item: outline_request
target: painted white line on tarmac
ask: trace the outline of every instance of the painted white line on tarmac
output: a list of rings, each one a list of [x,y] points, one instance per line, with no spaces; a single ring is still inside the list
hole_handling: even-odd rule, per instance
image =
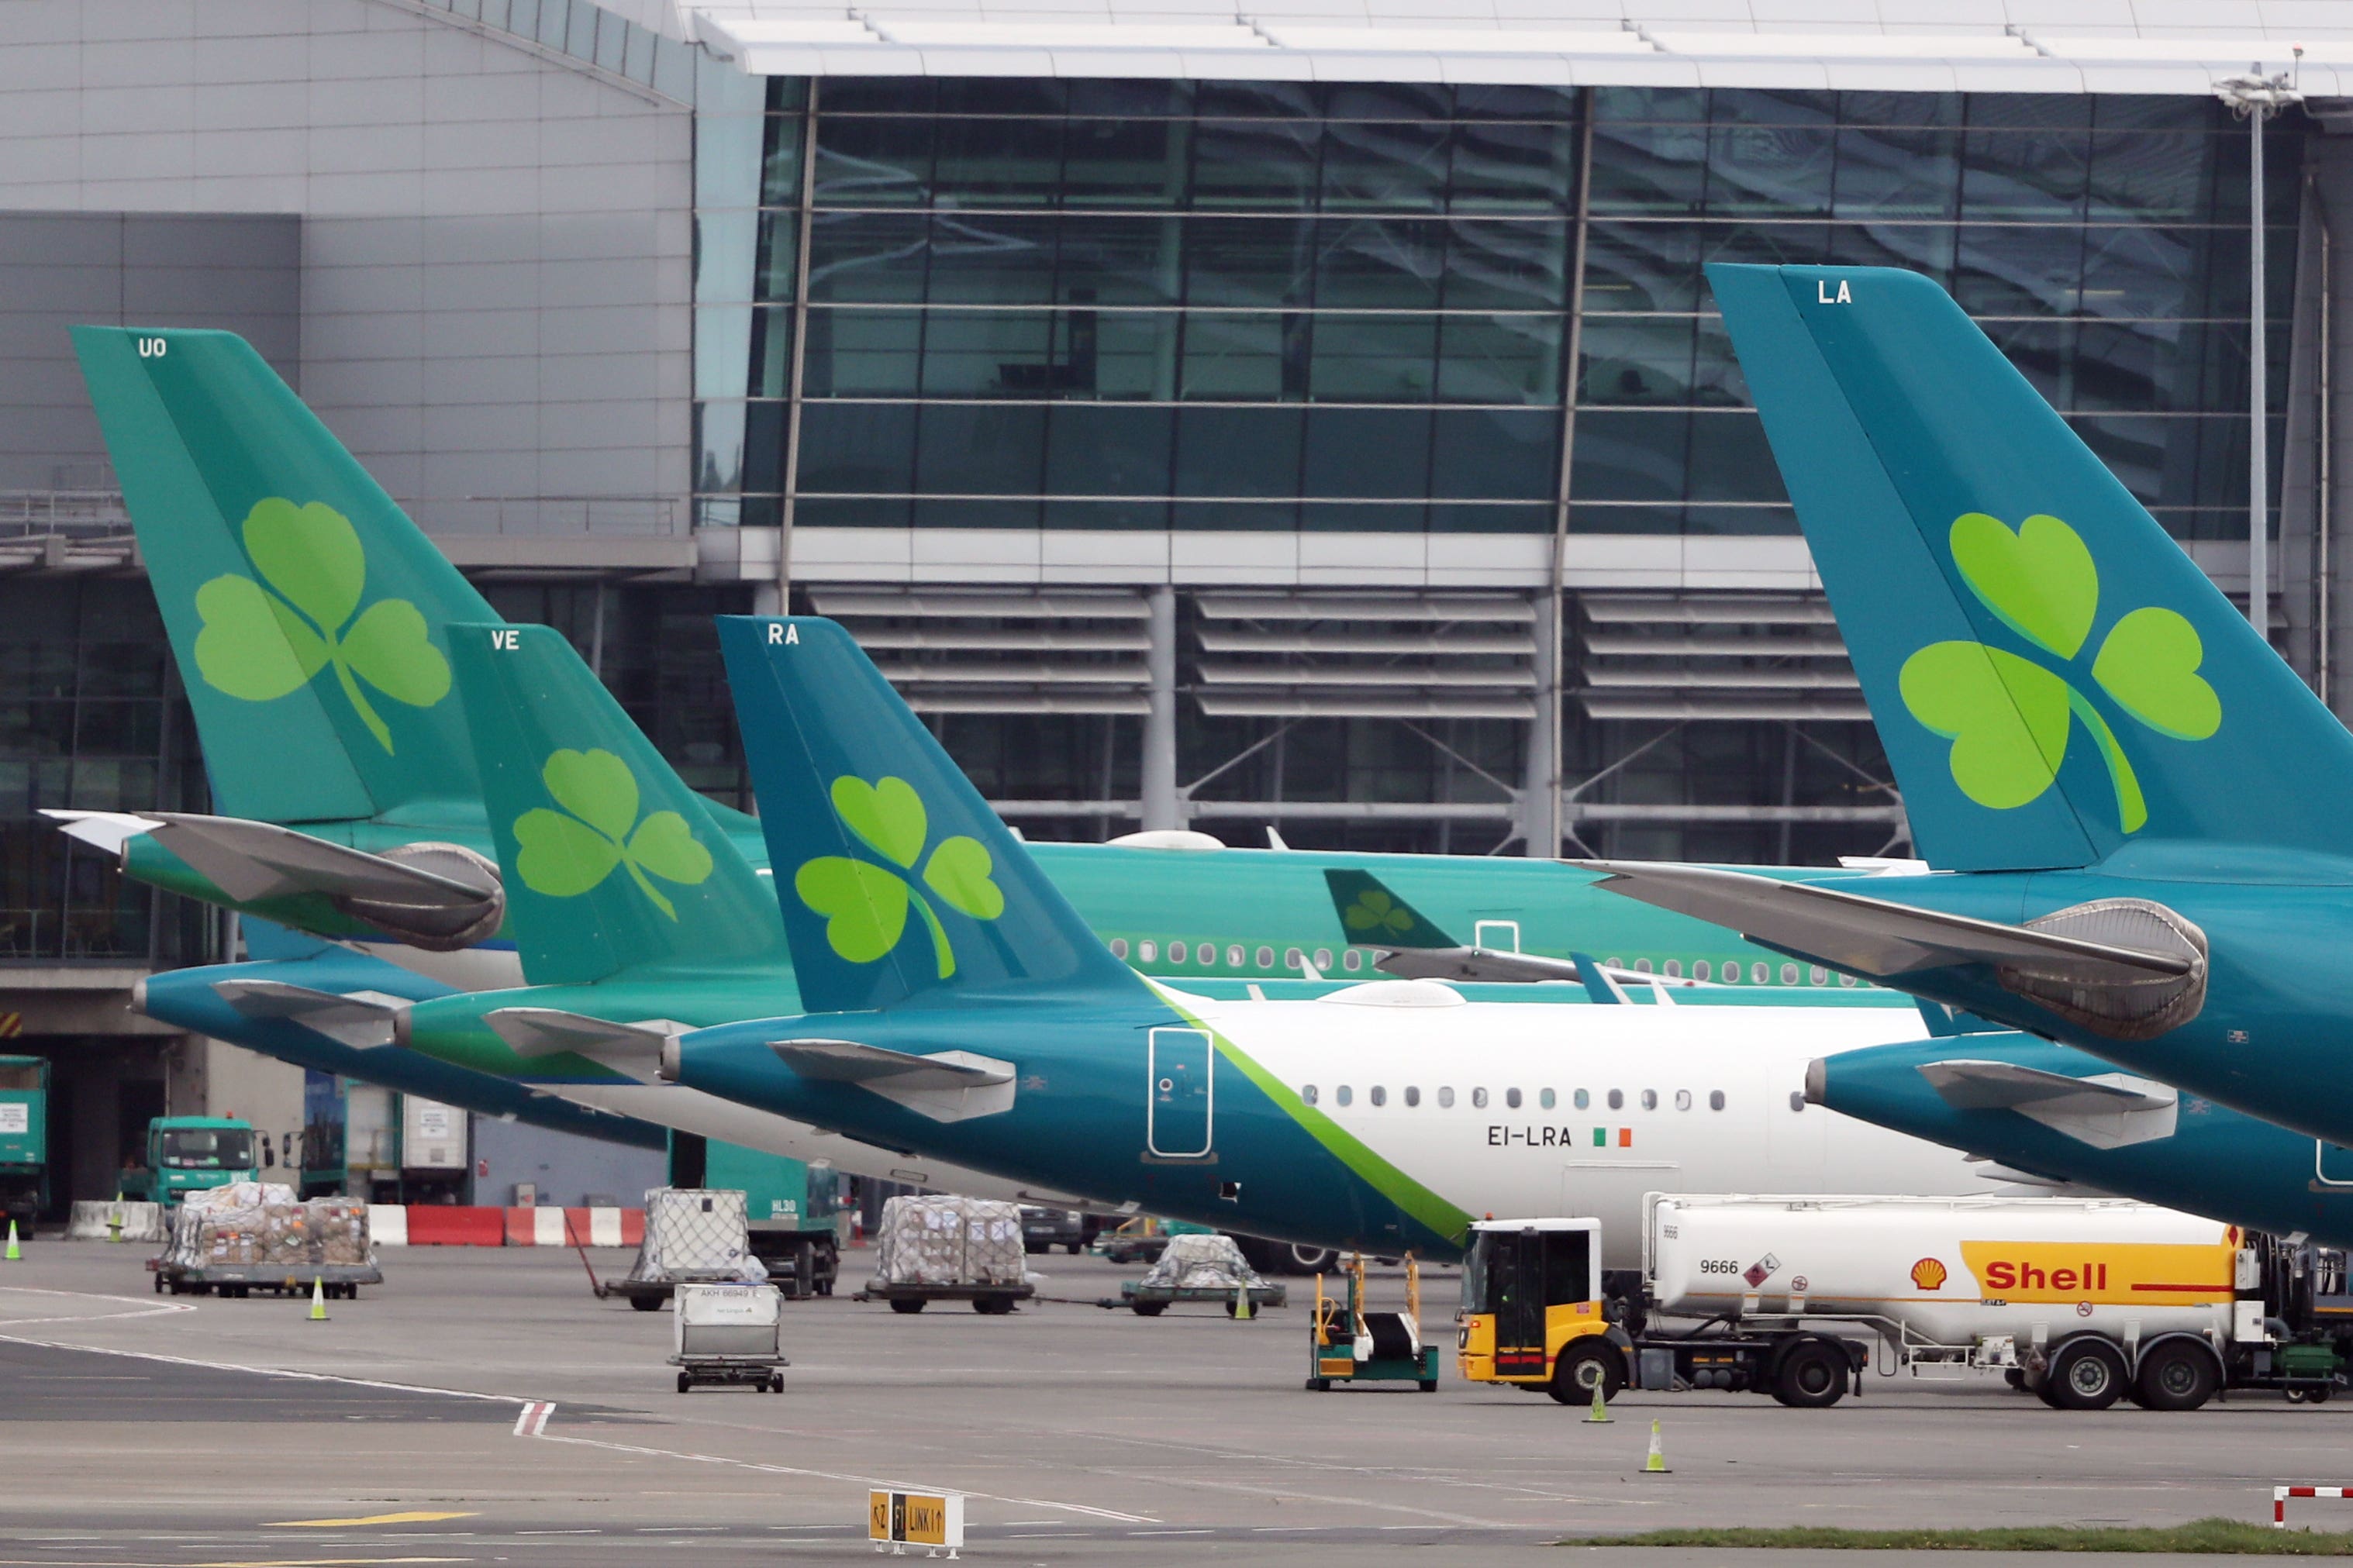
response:
[[[137,1310],[126,1311],[20,1319],[0,1319],[0,1326],[14,1328],[46,1324],[114,1321],[195,1310],[195,1304],[180,1302],[158,1303],[133,1297],[29,1287],[0,1286],[0,1291],[104,1302],[119,1302]]]
[[[86,1352],[207,1370],[241,1373],[253,1375],[522,1405],[532,1402],[515,1396],[405,1384],[299,1370],[210,1360],[0,1333],[0,1342]],[[75,1321],[101,1320],[58,1320]]]
[[[578,1437],[543,1434],[540,1440],[585,1447],[642,1457],[666,1458],[746,1469],[763,1473],[786,1475],[849,1483],[871,1490],[928,1490],[933,1483],[913,1483],[903,1480],[818,1470],[736,1458]],[[1033,1508],[1044,1508],[1124,1523],[1157,1524],[1163,1522],[1155,1518],[1043,1499],[1008,1496],[951,1488],[965,1496]]]

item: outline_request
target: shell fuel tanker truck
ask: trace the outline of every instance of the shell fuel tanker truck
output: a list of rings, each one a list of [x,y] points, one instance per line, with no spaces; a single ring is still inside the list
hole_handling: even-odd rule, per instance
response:
[[[1518,1384],[1577,1406],[1622,1390],[1746,1389],[1795,1406],[1824,1406],[1861,1389],[1867,1366],[1922,1375],[1991,1368],[2057,1408],[2097,1410],[2127,1397],[2154,1410],[2193,1410],[2224,1389],[2272,1389],[2298,1401],[2327,1398],[2353,1356],[2353,1310],[2342,1253],[2278,1240],[2185,1214],[2124,1200],[1992,1196],[1947,1199],[1651,1194],[1646,1199],[1640,1273],[1602,1276],[1598,1221],[1561,1218],[1482,1221],[1464,1265],[1458,1369],[1467,1380]]]

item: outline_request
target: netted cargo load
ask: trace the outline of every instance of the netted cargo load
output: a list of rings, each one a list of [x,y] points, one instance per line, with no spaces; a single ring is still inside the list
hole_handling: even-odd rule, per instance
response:
[[[189,1194],[174,1216],[164,1261],[185,1268],[253,1268],[372,1265],[365,1205],[342,1197],[300,1201],[290,1187],[277,1184],[239,1183]]]
[[[948,1195],[895,1196],[885,1203],[878,1233],[875,1284],[882,1286],[1019,1285],[1027,1281],[1026,1255],[1018,1204]]]
[[[639,1253],[624,1284],[673,1284],[683,1281],[765,1281],[768,1276],[764,1266],[749,1249],[745,1194],[739,1190],[683,1189],[659,1188],[646,1193],[644,1235]]]
[[[1221,1290],[1229,1293],[1239,1288],[1263,1290],[1268,1283],[1251,1270],[1233,1238],[1220,1234],[1185,1234],[1171,1237],[1162,1254],[1138,1282],[1139,1289]]]

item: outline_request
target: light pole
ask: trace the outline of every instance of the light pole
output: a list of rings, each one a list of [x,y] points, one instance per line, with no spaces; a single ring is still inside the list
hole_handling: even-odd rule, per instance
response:
[[[2238,116],[2251,121],[2250,466],[2249,618],[2260,636],[2269,640],[2267,372],[2263,139],[2263,120],[2303,100],[2287,72],[2263,77],[2257,63],[2247,72],[2215,83],[2216,95]],[[2300,64],[2302,46],[2294,49]]]

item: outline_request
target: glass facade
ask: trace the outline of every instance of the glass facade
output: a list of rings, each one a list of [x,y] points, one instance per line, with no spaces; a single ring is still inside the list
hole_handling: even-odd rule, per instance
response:
[[[698,113],[698,487],[702,521],[773,525],[786,511],[812,525],[1546,532],[1556,524],[1565,449],[1572,532],[1788,532],[1796,527],[1700,271],[1713,259],[1904,265],[1944,283],[2169,529],[2190,539],[2244,534],[2246,130],[2204,99],[906,79],[775,79],[761,111]],[[2271,163],[2274,406],[2284,390],[2298,173],[2293,136],[2280,135]]]

